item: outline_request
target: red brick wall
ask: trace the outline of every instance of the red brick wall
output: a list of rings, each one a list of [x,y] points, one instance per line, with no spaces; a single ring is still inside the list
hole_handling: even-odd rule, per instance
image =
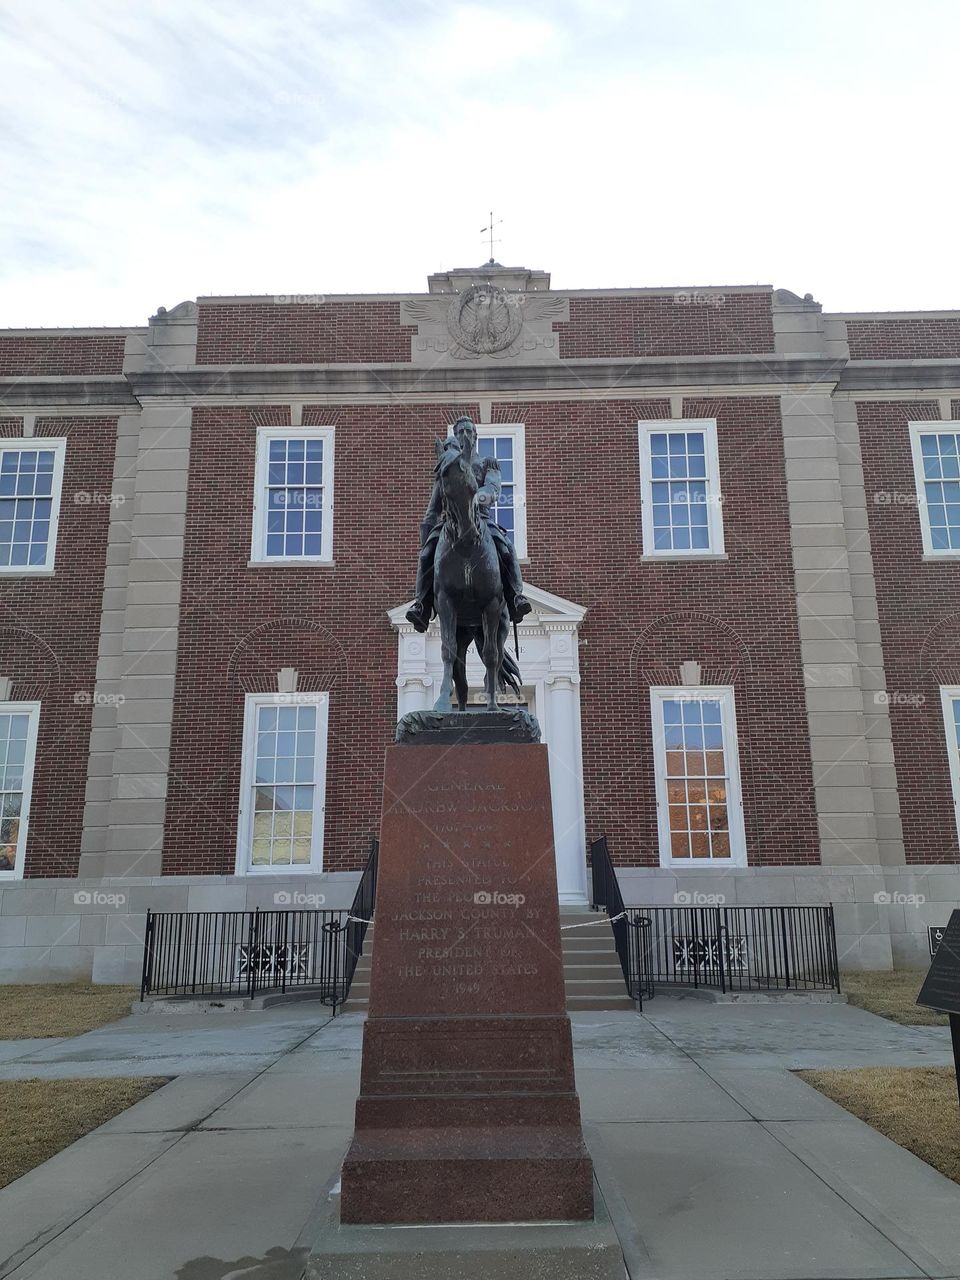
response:
[[[526,422],[530,582],[588,606],[581,651],[585,786],[589,835],[608,832],[615,855],[624,865],[658,863],[648,685],[677,682],[679,662],[692,657],[704,664],[703,680],[735,684],[749,857],[756,864],[817,863],[818,851],[797,628],[778,402],[743,399],[685,403],[686,416],[718,416],[728,561],[658,565],[641,563],[637,417],[669,415],[667,402],[495,405],[496,420]],[[244,691],[275,688],[275,672],[285,665],[299,669],[302,689],[331,689],[325,839],[326,870],[359,868],[379,818],[382,755],[395,725],[397,642],[385,612],[412,595],[418,525],[428,494],[434,435],[470,405],[307,408],[303,423],[337,425],[333,569],[249,568],[255,423],[285,421],[286,410],[195,409],[164,873],[229,873],[234,867]]]
[[[847,332],[851,359],[960,358],[960,317],[909,319],[900,318],[847,321]]]
[[[107,375],[122,373],[125,338],[123,334],[99,335],[58,335],[0,336],[0,376],[25,376]]]
[[[939,688],[940,684],[960,684],[960,562],[924,561],[908,422],[939,418],[935,402],[859,402],[857,406],[881,636],[907,862],[916,863],[954,863],[960,861]]]
[[[641,561],[637,418],[670,417],[667,401],[494,406],[497,419],[526,423],[530,581],[589,608],[581,633],[581,705],[587,838],[607,832],[615,859],[623,865],[659,865],[649,686],[679,684],[679,664],[691,658],[701,662],[703,683],[734,684],[748,859],[755,866],[820,862],[798,634],[779,405],[775,398],[749,399],[684,400],[684,417],[717,417],[726,561],[654,563]],[[574,500],[558,501],[555,494],[573,490]]]
[[[26,877],[68,877],[77,875],[96,671],[116,435],[116,418],[37,418],[35,433],[38,444],[45,437],[67,437],[54,575],[46,577],[0,577],[0,674],[12,678],[14,700],[41,700],[37,751],[25,865]]]
[[[418,327],[400,324],[400,302],[362,302],[273,303],[274,302],[201,303],[198,311],[197,364],[378,363],[392,362],[409,363],[411,358],[411,339]]]
[[[388,406],[304,410],[303,425],[337,425],[333,568],[249,568],[256,425],[289,422],[288,409],[216,408],[194,410],[177,674],[163,868],[165,873],[222,873],[234,870],[244,692],[276,688],[276,671],[287,665],[299,670],[301,690],[330,690],[324,866],[333,871],[361,867],[379,819],[383,757],[396,723],[397,640],[385,612],[413,595],[419,525],[427,499],[434,440],[460,412],[477,413],[476,406]]]
[[[570,296],[570,322],[555,322],[554,329],[560,334],[560,356],[565,359],[606,357],[760,353],[773,353],[774,345],[770,292],[710,296],[709,302],[682,301],[690,294],[620,298]]]

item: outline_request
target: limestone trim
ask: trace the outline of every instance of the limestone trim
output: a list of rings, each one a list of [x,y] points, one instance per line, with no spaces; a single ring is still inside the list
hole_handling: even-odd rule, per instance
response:
[[[130,487],[132,501],[121,508],[133,511],[126,530],[112,526],[106,585],[123,587],[123,609],[104,613],[100,647],[101,669],[98,673],[98,698],[103,678],[105,707],[95,707],[90,768],[105,750],[111,753],[109,784],[99,780],[94,790],[98,800],[92,802],[89,776],[80,875],[159,875],[166,805],[177,652],[192,414],[187,408],[146,408],[139,417],[135,440],[118,453],[116,473],[121,487]],[[118,651],[110,647],[111,631],[122,635]],[[158,584],[163,584],[162,602],[158,602]]]

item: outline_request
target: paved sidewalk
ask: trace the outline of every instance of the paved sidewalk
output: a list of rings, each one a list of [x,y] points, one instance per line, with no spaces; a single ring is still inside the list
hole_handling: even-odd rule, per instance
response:
[[[577,1073],[586,1135],[605,1199],[621,1239],[632,1280],[854,1280],[960,1276],[960,1189],[789,1074],[796,1067],[950,1063],[946,1029],[901,1027],[845,1005],[717,1005],[656,997],[646,1013],[573,1013]],[[363,1017],[349,1014],[331,1021],[319,1006],[301,1005],[248,1014],[131,1018],[69,1041],[22,1043],[23,1053],[4,1055],[6,1076],[175,1075],[179,1078],[0,1193],[0,1276],[44,1280],[297,1280],[313,1231],[312,1222],[350,1142]]]

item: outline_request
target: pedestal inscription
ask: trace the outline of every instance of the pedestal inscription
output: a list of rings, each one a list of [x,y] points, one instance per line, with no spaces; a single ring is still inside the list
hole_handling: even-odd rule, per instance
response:
[[[547,754],[543,745],[514,744],[494,746],[397,746],[387,752],[371,990],[354,1140],[343,1167],[342,1222],[428,1222],[584,1219],[592,1215],[591,1165],[582,1141],[564,994]]]

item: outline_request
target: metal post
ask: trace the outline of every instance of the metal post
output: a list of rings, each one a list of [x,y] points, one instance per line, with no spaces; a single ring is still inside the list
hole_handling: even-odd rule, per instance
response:
[[[142,1003],[145,994],[150,988],[152,973],[153,912],[148,908],[146,917],[140,998]]]
[[[248,932],[248,998],[253,999],[256,989],[256,951],[259,928],[259,908],[257,907],[251,917]]]

